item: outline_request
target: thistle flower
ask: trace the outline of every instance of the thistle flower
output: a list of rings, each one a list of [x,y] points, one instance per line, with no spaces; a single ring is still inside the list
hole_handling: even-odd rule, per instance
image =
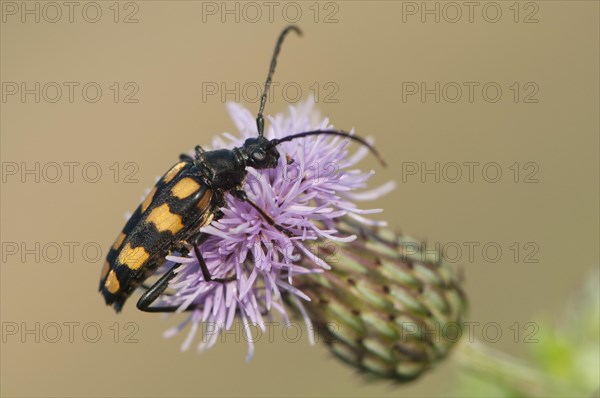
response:
[[[249,197],[271,216],[276,223],[291,232],[290,236],[268,224],[252,207],[228,194],[222,217],[202,229],[211,237],[199,248],[213,278],[234,278],[224,283],[204,280],[197,258],[191,253],[188,257],[167,256],[168,263],[159,269],[159,274],[176,262],[183,263],[169,286],[175,293],[161,296],[158,305],[177,306],[181,312],[190,309],[191,313],[184,323],[167,331],[165,335],[170,338],[190,324],[190,331],[181,349],[187,349],[193,341],[201,322],[209,322],[219,327],[219,331],[230,329],[236,316],[240,315],[247,333],[251,324],[265,330],[264,315],[270,316],[273,309],[288,321],[287,310],[282,298],[284,292],[301,313],[305,313],[302,303],[311,299],[294,284],[297,276],[322,272],[331,268],[326,261],[312,254],[307,244],[312,241],[323,240],[339,243],[348,243],[356,239],[356,235],[338,232],[337,221],[340,217],[348,217],[360,223],[371,225],[384,225],[363,217],[381,210],[358,208],[354,201],[374,199],[392,190],[394,183],[388,183],[374,190],[365,191],[367,182],[373,173],[351,168],[368,153],[366,148],[358,148],[351,156],[348,148],[349,140],[339,137],[315,136],[283,143],[277,147],[281,155],[277,168],[268,170],[248,169],[248,178],[243,188]],[[311,100],[290,108],[287,116],[281,114],[271,117],[265,136],[270,139],[310,130],[332,128],[327,119],[318,117]],[[236,104],[228,104],[228,110],[241,136],[226,134],[214,140],[212,149],[229,148],[242,145],[245,139],[257,136],[255,119],[251,112]],[[217,332],[207,340],[203,339],[198,347],[201,351],[212,346],[219,336]],[[311,257],[311,264],[299,263],[303,257]],[[253,344],[249,341],[248,359],[253,354]],[[304,317],[306,323],[310,325],[310,319]]]

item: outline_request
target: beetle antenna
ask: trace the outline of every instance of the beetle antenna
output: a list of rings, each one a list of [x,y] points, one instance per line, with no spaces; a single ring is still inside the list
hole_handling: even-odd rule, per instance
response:
[[[260,105],[258,114],[256,119],[257,127],[258,132],[259,136],[263,136],[264,130],[264,122],[263,113],[265,106],[268,91],[271,84],[272,79],[275,69],[278,55],[279,55],[283,41],[285,37],[290,31],[294,31],[300,36],[302,36],[302,31],[297,27],[293,25],[290,25],[283,30],[279,36],[277,41],[271,61],[269,70],[267,78],[265,82],[264,89],[260,99]]]
[[[384,167],[388,165],[386,163],[384,160],[376,149],[369,143],[363,138],[359,136],[349,134],[348,132],[339,130],[315,130],[291,135],[278,139],[272,139],[269,143],[269,147],[274,147],[278,145],[283,142],[290,141],[299,138],[316,135],[332,135],[345,137],[358,142],[363,145],[367,147],[371,152],[379,161]]]

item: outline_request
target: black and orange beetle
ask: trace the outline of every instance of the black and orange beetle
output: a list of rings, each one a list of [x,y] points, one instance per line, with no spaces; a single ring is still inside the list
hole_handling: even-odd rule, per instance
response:
[[[107,305],[112,305],[118,313],[127,299],[165,260],[165,256],[175,251],[186,254],[193,250],[200,264],[204,279],[208,281],[224,282],[235,277],[220,279],[211,276],[198,247],[208,235],[201,233],[200,228],[220,217],[220,210],[225,204],[225,193],[229,192],[239,199],[248,203],[273,227],[285,232],[284,228],[274,223],[273,219],[251,200],[242,189],[247,176],[246,166],[258,169],[276,168],[280,155],[276,148],[280,143],[303,137],[321,134],[343,136],[365,145],[381,160],[376,150],[362,138],[337,130],[319,130],[303,132],[278,139],[267,140],[263,135],[264,129],[263,113],[267,95],[283,40],[291,30],[301,35],[301,31],[296,26],[288,26],[280,35],[277,41],[262,95],[258,114],[256,119],[258,136],[246,140],[241,147],[211,151],[205,151],[198,145],[195,150],[195,157],[181,154],[180,159],[158,182],[130,218],[110,249],[102,270],[99,289],[103,295]],[[148,312],[172,312],[178,308],[150,306],[165,290],[180,264],[176,264],[145,291],[137,303],[137,309]]]

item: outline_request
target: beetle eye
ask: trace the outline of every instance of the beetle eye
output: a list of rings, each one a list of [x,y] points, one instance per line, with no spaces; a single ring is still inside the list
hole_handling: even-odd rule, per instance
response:
[[[265,160],[266,156],[266,152],[262,149],[255,149],[257,150],[253,151],[252,156],[254,160],[259,162]]]

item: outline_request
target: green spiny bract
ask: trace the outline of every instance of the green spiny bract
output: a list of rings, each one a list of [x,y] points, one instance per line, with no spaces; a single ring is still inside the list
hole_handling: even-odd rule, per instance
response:
[[[404,381],[413,380],[446,356],[451,348],[460,338],[462,321],[466,308],[466,299],[461,289],[458,277],[448,263],[444,262],[439,253],[428,250],[419,242],[384,229],[359,226],[348,219],[336,226],[340,232],[359,236],[355,241],[348,243],[318,241],[316,254],[333,267],[324,273],[302,276],[299,286],[312,300],[303,304],[312,322],[336,356],[351,365],[377,376]],[[305,256],[302,261],[308,264],[313,261]]]

